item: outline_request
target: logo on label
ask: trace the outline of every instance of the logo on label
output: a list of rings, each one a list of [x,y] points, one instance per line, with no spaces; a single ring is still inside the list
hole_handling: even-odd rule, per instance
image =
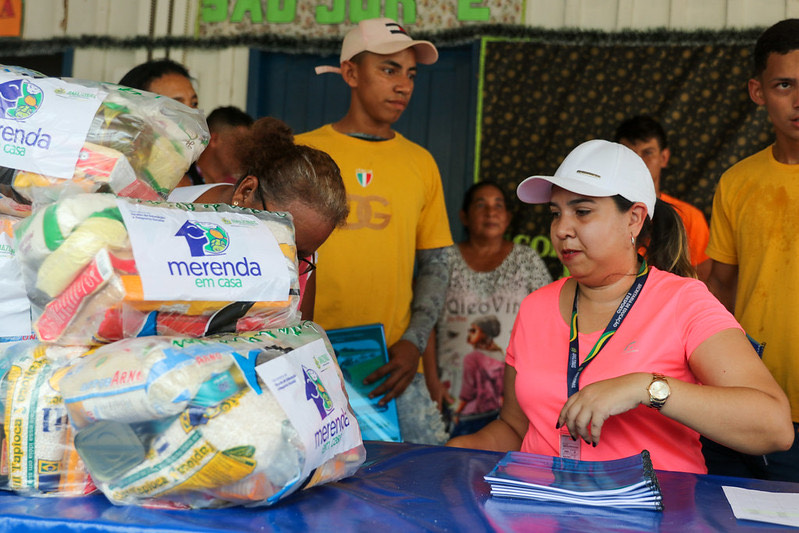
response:
[[[186,221],[174,236],[184,237],[190,249],[191,256],[196,257],[222,255],[229,246],[230,239],[227,233],[221,226],[210,223],[201,223],[194,221]]]
[[[43,433],[59,432],[64,430],[68,424],[67,414],[65,409],[56,407],[44,407],[42,410],[42,423],[41,427]]]
[[[329,394],[316,371],[309,368],[302,366],[305,382],[306,400],[313,400],[322,420],[324,420],[333,410],[333,404]]]
[[[357,169],[356,172],[356,176],[357,180],[362,187],[366,187],[370,184],[373,178],[373,173],[371,170]]]
[[[0,110],[3,118],[21,121],[30,117],[38,111],[41,107],[43,99],[43,93],[40,87],[24,79],[20,79],[10,81],[0,84]]]
[[[71,90],[67,90],[61,87],[58,87],[53,91],[57,96],[66,98],[79,99],[96,99],[97,95],[90,91]]]
[[[52,461],[40,459],[38,463],[37,469],[39,474],[45,474],[58,472],[60,469],[60,461]]]

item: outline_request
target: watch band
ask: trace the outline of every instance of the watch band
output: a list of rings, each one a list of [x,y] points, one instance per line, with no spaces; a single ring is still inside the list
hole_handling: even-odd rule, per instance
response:
[[[650,407],[659,410],[664,406],[670,394],[670,388],[664,374],[654,373],[652,375],[652,379],[647,389],[649,393]],[[657,398],[652,394],[652,387],[657,382],[661,382],[665,383],[666,393],[665,397]]]

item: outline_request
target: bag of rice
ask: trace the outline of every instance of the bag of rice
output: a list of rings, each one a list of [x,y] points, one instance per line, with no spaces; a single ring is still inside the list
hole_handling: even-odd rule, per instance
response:
[[[103,343],[125,338],[149,335],[201,336],[224,331],[245,331],[283,326],[298,321],[299,285],[294,230],[290,215],[217,204],[177,204],[118,198],[110,194],[77,194],[38,209],[16,226],[15,241],[28,295],[33,306],[37,338],[44,342],[82,345]]]
[[[366,459],[359,428],[349,405],[333,350],[323,330],[311,321],[296,326],[235,335],[221,335],[200,339],[157,337],[130,339],[106,345],[72,363],[57,385],[76,431],[75,445],[98,486],[113,503],[176,508],[203,508],[235,505],[256,506],[271,505],[298,490],[351,476]]]

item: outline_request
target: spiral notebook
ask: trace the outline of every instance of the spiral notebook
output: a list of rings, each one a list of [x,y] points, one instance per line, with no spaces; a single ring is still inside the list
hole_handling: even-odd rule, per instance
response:
[[[604,461],[583,461],[519,452],[508,452],[484,478],[490,484],[492,497],[553,501],[575,504],[620,508],[663,510],[662,494],[648,451],[644,450],[639,454],[620,459]]]

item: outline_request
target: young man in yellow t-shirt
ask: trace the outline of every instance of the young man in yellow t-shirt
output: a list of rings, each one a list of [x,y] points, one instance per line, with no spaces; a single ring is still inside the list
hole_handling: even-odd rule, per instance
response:
[[[433,419],[438,413],[417,370],[422,352],[443,303],[448,273],[445,249],[452,244],[439,171],[430,153],[392,129],[411,99],[418,63],[429,64],[436,62],[439,53],[431,42],[413,40],[395,20],[383,18],[362,21],[344,37],[339,67],[318,67],[317,72],[338,72],[350,89],[351,99],[348,113],[338,121],[297,137],[297,141],[328,152],[339,165],[351,205],[347,225],[336,230],[319,250],[314,320],[328,330],[378,322],[384,324],[390,357],[389,362],[366,378],[366,383],[373,383],[387,375],[387,380],[371,392],[374,398],[384,394],[381,403],[397,397],[401,431],[406,441],[442,444],[446,437],[442,424],[439,436],[430,435],[431,422],[422,422],[421,411]]]
[[[706,251],[713,261],[707,286],[735,316],[746,331],[765,346],[763,360],[789,398],[795,430],[799,429],[799,356],[797,352],[797,331],[799,327],[799,240],[796,236],[799,219],[796,215],[799,204],[799,19],[788,19],[771,26],[759,37],[754,50],[754,74],[748,85],[750,97],[757,104],[765,107],[775,133],[775,144],[735,164],[720,179],[713,201],[710,242]],[[799,438],[789,451],[766,455],[764,478],[799,482]],[[724,364],[723,354],[719,354],[718,364]]]

